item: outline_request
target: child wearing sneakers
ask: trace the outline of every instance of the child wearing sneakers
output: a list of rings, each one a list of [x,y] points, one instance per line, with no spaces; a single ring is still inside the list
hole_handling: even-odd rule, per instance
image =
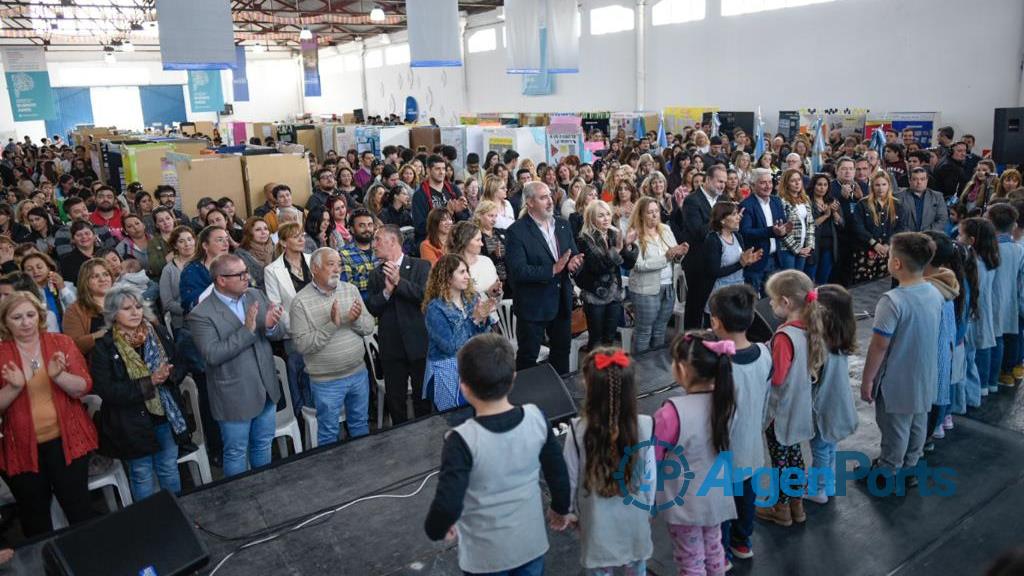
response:
[[[676,337],[672,345],[672,374],[686,393],[667,400],[654,415],[654,436],[659,442],[655,452],[660,463],[657,496],[658,507],[673,502],[683,490],[686,481],[700,487],[720,453],[731,449],[730,427],[735,411],[735,392],[732,375],[731,357],[736,353],[733,341],[718,339],[711,331],[691,331]],[[673,554],[679,574],[720,576],[730,568],[722,546],[721,523],[736,518],[734,501],[722,490],[713,490],[699,497],[686,496],[680,504],[672,505],[661,511],[673,544]],[[667,455],[662,443],[681,449],[693,478],[687,481],[682,473],[668,478],[666,460],[678,462],[673,453]]]
[[[812,394],[815,434],[810,443],[813,458],[812,468],[819,471],[832,470],[832,475],[821,472],[809,476],[806,499],[819,504],[826,504],[835,491],[836,447],[839,442],[853,433],[857,429],[858,419],[850,388],[849,357],[856,349],[856,321],[853,310],[853,298],[846,289],[836,284],[828,284],[818,288],[817,293],[822,310],[823,339],[827,349],[827,354],[816,382],[812,386]]]
[[[780,470],[791,467],[805,468],[800,444],[814,437],[812,390],[812,375],[816,375],[824,362],[826,354],[822,323],[822,312],[813,283],[807,275],[797,270],[784,270],[770,277],[766,285],[773,313],[785,321],[776,331],[772,341],[772,354],[773,368],[769,420],[765,433],[772,466]],[[784,526],[807,521],[801,497],[793,497],[780,490],[777,503],[771,507],[757,507],[756,514],[758,518]]]
[[[930,231],[925,233],[931,238],[935,245],[935,252],[929,264],[925,267],[924,279],[932,284],[944,298],[938,335],[938,375],[936,389],[936,397],[929,412],[927,428],[932,438],[941,439],[945,437],[944,419],[950,412],[951,399],[952,362],[955,349],[956,329],[956,313],[954,301],[960,296],[960,285],[956,274],[949,268],[956,255],[953,241],[945,234]],[[926,442],[926,452],[930,442]]]
[[[1017,337],[1019,329],[1019,291],[1024,281],[1024,247],[1014,242],[1012,235],[1016,226],[1018,215],[1016,210],[1006,202],[990,205],[986,214],[996,230],[1000,257],[1000,266],[996,269],[993,281],[993,297],[996,344],[994,355],[991,361],[989,393],[998,392],[1000,384],[1004,386],[1013,386],[1014,381],[1012,370],[1016,363]]]
[[[897,476],[895,487],[897,493],[903,493],[905,486],[917,486],[918,480],[915,469],[921,456],[927,435],[927,415],[935,398],[938,366],[937,351],[933,338],[939,333],[943,298],[937,289],[923,278],[923,271],[934,255],[935,245],[929,237],[920,233],[909,232],[893,235],[887,266],[889,272],[899,285],[883,294],[876,306],[873,333],[865,361],[861,387],[861,397],[865,402],[875,403],[876,421],[881,433],[881,452],[872,467]]]
[[[567,528],[570,497],[569,480],[559,444],[541,411],[534,405],[513,406],[508,399],[515,373],[515,353],[508,340],[496,334],[483,334],[470,339],[458,352],[460,390],[475,410],[475,416],[447,433],[444,444],[438,485],[425,522],[426,534],[433,540],[458,540],[459,567],[466,573],[505,573],[511,576],[531,576],[543,574],[545,554],[549,548],[539,478],[541,469],[552,496],[548,520],[554,530]]]
[[[713,293],[709,301],[712,330],[719,339],[733,341],[736,351],[732,359],[736,409],[730,428],[731,450],[734,470],[748,469],[751,473],[741,478],[733,477],[734,487],[733,492],[737,515],[737,520],[722,522],[723,546],[728,559],[748,559],[753,557],[752,545],[755,511],[755,495],[752,483],[752,470],[762,467],[765,461],[763,437],[764,421],[770,389],[770,380],[772,365],[770,349],[766,345],[750,343],[746,335],[754,320],[754,304],[758,296],[751,286],[743,284],[720,288]]]

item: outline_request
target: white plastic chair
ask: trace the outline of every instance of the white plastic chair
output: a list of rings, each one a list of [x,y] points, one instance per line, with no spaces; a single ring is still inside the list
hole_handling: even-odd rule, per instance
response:
[[[576,372],[579,368],[579,360],[580,350],[589,343],[589,332],[584,332],[571,340],[570,345],[569,370],[571,372]]]
[[[509,299],[503,299],[497,307],[499,322],[499,330],[511,343],[514,349],[518,350],[518,344],[516,334],[517,319],[513,311],[513,300]],[[547,360],[550,353],[549,347],[541,345],[537,360],[538,363]]]
[[[685,276],[682,273],[681,267],[676,266],[674,271],[673,286],[675,293],[676,299],[673,310],[673,314],[676,330],[681,333],[683,331],[685,315],[685,303],[687,292],[687,288]]]
[[[191,437],[192,443],[196,445],[198,449],[177,459],[177,463],[186,465],[192,477],[194,484],[200,485],[212,482],[212,476],[207,447],[205,443],[205,435],[199,409],[199,398],[197,386],[191,376],[186,376],[180,386],[180,390],[188,403],[195,421],[196,427]]]
[[[277,442],[280,453],[285,457],[287,456],[287,448],[286,439],[290,439],[294,451],[297,455],[303,451],[300,428],[294,414],[286,363],[284,359],[274,355],[274,362],[278,377],[286,404],[284,409],[276,411],[275,416],[276,425],[274,438]]]
[[[88,484],[88,491],[102,490],[108,509],[112,512],[118,509],[117,500],[114,496],[115,491],[121,502],[121,507],[127,507],[133,503],[129,481],[123,465],[119,459],[113,459],[108,469],[95,476],[90,476]],[[52,498],[51,509],[51,519],[55,530],[68,526],[68,521],[56,498]],[[86,395],[81,398],[82,403],[86,405],[90,418],[101,408],[102,400],[98,395]]]
[[[384,419],[384,402],[386,390],[384,377],[383,373],[378,374],[377,370],[380,359],[380,346],[377,326],[371,335],[364,338],[364,348],[370,360],[370,376],[376,386],[377,394],[377,428],[382,430]]]

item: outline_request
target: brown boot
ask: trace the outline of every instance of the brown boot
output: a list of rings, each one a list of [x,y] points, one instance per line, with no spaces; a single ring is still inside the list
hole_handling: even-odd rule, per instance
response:
[[[789,504],[780,502],[770,508],[762,507],[757,507],[755,513],[757,517],[765,521],[772,522],[785,527],[791,526],[793,522]]]
[[[805,522],[807,518],[804,509],[802,498],[792,498],[789,502],[789,507],[792,519],[795,523],[801,523]]]

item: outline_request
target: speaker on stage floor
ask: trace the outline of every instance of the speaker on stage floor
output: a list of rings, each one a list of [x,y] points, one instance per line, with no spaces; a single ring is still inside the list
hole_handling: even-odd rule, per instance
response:
[[[770,298],[765,297],[755,302],[755,312],[753,324],[747,332],[748,339],[753,342],[766,343],[770,341],[774,332],[782,322],[777,318],[771,308],[770,302]]]
[[[519,405],[529,403],[537,405],[545,415],[552,426],[567,421],[577,414],[577,410],[571,396],[562,379],[550,364],[544,363],[537,366],[517,372],[509,398],[510,402]]]
[[[78,576],[108,574],[148,576],[152,575],[167,576],[192,574],[209,562],[209,553],[193,527],[170,492],[160,491],[152,496],[123,509],[65,532],[44,544],[42,553],[46,576]]]
[[[1024,125],[1024,107],[1016,108],[996,108],[994,112],[994,123],[992,157],[995,162],[1002,164],[1019,164],[1024,163]]]

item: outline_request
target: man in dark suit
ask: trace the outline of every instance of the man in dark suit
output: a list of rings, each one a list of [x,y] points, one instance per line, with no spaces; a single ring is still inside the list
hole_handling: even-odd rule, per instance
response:
[[[211,414],[220,426],[224,450],[223,460],[224,476],[229,477],[269,464],[271,459],[271,445],[275,432],[276,405],[282,395],[269,339],[280,339],[284,332],[277,326],[284,309],[279,305],[272,305],[260,291],[248,287],[248,270],[244,261],[236,255],[225,254],[214,259],[209,269],[214,282],[212,293],[192,309],[188,319],[195,343],[205,363]]]
[[[911,170],[909,177],[909,187],[896,193],[895,198],[900,204],[902,212],[901,216],[904,230],[918,232],[934,231],[945,232],[948,221],[948,211],[942,193],[928,188],[928,175],[926,169],[918,167]]]
[[[517,318],[517,369],[525,369],[536,365],[542,341],[546,332],[550,345],[549,362],[560,375],[568,372],[571,334],[572,284],[570,277],[582,264],[583,255],[578,252],[569,224],[564,219],[554,217],[554,206],[550,190],[546,184],[539,182],[530,182],[523,188],[523,199],[529,216],[519,219],[507,229],[506,267],[509,280],[514,287],[514,312]]]
[[[385,378],[385,399],[377,399],[384,402],[394,426],[408,420],[406,401],[408,385],[411,379],[413,394],[413,413],[417,418],[431,413],[431,401],[422,399],[422,394],[428,338],[421,306],[431,266],[426,261],[402,254],[403,234],[396,225],[386,225],[377,230],[373,242],[373,249],[382,264],[370,273],[367,291],[366,305],[371,314],[379,319],[378,336],[380,347],[380,358]]]
[[[764,284],[767,279],[778,267],[778,253],[782,249],[781,240],[788,232],[789,223],[781,199],[777,196],[772,195],[772,174],[768,169],[758,168],[752,171],[753,193],[740,204],[743,214],[740,227],[740,232],[745,243],[744,247],[762,251],[764,258],[744,268],[744,280],[757,291],[759,296],[764,296]]]
[[[703,188],[688,195],[683,204],[685,226],[689,237],[687,238],[692,256],[684,259],[683,264],[687,285],[687,295],[685,303],[684,324],[686,329],[698,328],[702,325],[704,307],[713,285],[713,280],[708,278],[700,257],[705,239],[709,233],[712,208],[724,191],[727,178],[727,168],[720,163],[709,167]]]

